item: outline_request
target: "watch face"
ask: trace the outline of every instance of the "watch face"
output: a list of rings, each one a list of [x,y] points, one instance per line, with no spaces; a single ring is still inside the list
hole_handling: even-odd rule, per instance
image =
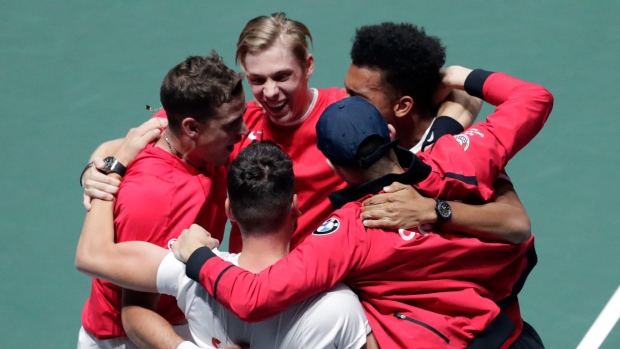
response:
[[[107,157],[103,159],[105,166],[104,165],[104,169],[107,173],[111,172],[113,166],[115,161],[115,158],[111,157]]]
[[[451,208],[449,204],[447,202],[443,201],[439,201],[437,205],[437,212],[442,218],[446,219],[450,218],[451,214]]]

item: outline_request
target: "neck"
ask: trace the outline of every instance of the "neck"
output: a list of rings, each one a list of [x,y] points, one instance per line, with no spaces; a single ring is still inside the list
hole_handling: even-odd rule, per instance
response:
[[[258,236],[254,236],[245,234],[244,229],[241,229],[243,249],[239,259],[239,267],[254,273],[258,273],[264,269],[272,265],[287,255],[290,249],[290,238],[295,226],[287,225],[276,232],[272,232],[268,235]]]
[[[403,130],[397,135],[400,139],[400,146],[404,148],[409,149],[416,145],[421,140],[432,121],[434,117],[431,113],[422,111],[420,112],[416,111],[407,116],[397,119],[399,123],[396,127],[397,130]]]
[[[188,142],[179,137],[173,133],[166,129],[155,145],[170,153],[191,166],[199,170],[203,169],[206,164],[202,161],[194,160],[190,157],[192,145]]]

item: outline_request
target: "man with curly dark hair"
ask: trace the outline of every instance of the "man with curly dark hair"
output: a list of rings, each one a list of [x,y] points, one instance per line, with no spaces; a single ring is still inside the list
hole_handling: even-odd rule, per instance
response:
[[[422,139],[425,132],[431,125],[437,112],[437,107],[433,100],[433,96],[441,81],[440,70],[445,62],[445,48],[437,37],[427,35],[423,29],[408,23],[396,24],[389,21],[376,25],[363,26],[357,30],[351,51],[352,62],[345,79],[345,86],[349,95],[361,97],[368,100],[378,108],[388,123],[394,125],[403,147],[412,148]]]
[[[442,79],[442,67],[445,63],[446,51],[439,38],[426,34],[424,29],[408,23],[396,24],[389,21],[380,24],[364,26],[356,30],[351,53],[352,62],[345,78],[345,86],[349,95],[362,97],[372,103],[380,112],[386,121],[394,126],[401,146],[417,153],[424,150],[425,146],[434,142],[444,134],[453,134],[463,131],[463,126],[454,119],[435,115],[444,115],[434,101],[446,95],[446,91],[437,91]],[[382,228],[414,226],[424,223],[434,224],[437,218],[426,219],[421,217],[435,217],[436,203],[431,199],[423,197],[410,187],[395,183],[391,189],[364,202],[363,213],[364,225],[369,228]],[[513,210],[515,215],[494,214],[495,206],[489,206],[475,214],[467,214],[473,221],[492,222],[495,226],[487,231],[466,231],[483,239],[497,240],[499,235],[496,227],[503,226],[505,241],[519,243],[531,235],[529,219],[507,175],[503,172],[494,183],[494,189],[498,196],[495,203],[507,204],[503,208]],[[535,329],[521,319],[518,302],[515,297],[511,304],[505,304],[503,309],[516,326],[508,342],[516,341],[514,346],[531,348],[543,346]],[[452,98],[467,103],[460,91],[451,91]],[[449,206],[456,207],[464,213],[467,207],[458,202],[450,202]]]

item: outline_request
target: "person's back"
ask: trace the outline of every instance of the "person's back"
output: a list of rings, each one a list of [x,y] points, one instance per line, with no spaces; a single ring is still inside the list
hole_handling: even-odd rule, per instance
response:
[[[179,306],[186,315],[192,335],[196,344],[202,348],[212,346],[219,347],[240,344],[248,345],[252,348],[271,348],[275,349],[298,348],[334,348],[361,348],[366,342],[366,337],[370,329],[358,298],[345,284],[338,284],[328,291],[306,299],[288,308],[281,313],[260,322],[250,323],[245,322],[222,306],[197,283],[185,275],[185,265],[170,254],[161,262],[157,278],[158,291],[176,297]],[[225,260],[238,265],[239,254],[217,253]]]
[[[361,202],[370,196],[365,195],[362,200],[351,202],[334,212],[330,219],[336,219],[342,231],[327,237],[322,245],[343,246],[341,253],[346,254],[355,266],[347,271],[344,282],[357,291],[376,338],[390,338],[400,347],[406,347],[408,343],[423,343],[428,347],[465,347],[492,323],[496,341],[487,342],[488,347],[498,347],[510,335],[514,326],[499,309],[497,303],[519,291],[517,284],[520,274],[530,272],[521,257],[533,245],[533,239],[518,245],[485,242],[470,236],[457,234],[435,233],[431,227],[427,230],[418,228],[394,230],[366,228],[358,218],[361,213]],[[354,247],[347,248],[346,241],[358,241]]]

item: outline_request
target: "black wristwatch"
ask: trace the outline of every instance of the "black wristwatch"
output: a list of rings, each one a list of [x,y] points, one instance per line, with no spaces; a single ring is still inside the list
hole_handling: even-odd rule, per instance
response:
[[[451,219],[452,213],[451,206],[446,201],[439,199],[435,199],[436,203],[436,204],[435,210],[437,215],[437,220],[435,223],[436,226],[440,226],[446,222]]]
[[[118,161],[115,157],[111,156],[104,159],[103,158],[104,163],[104,167],[101,169],[99,171],[105,174],[114,173],[118,174],[119,176],[124,177],[124,176],[126,172],[126,167]]]

